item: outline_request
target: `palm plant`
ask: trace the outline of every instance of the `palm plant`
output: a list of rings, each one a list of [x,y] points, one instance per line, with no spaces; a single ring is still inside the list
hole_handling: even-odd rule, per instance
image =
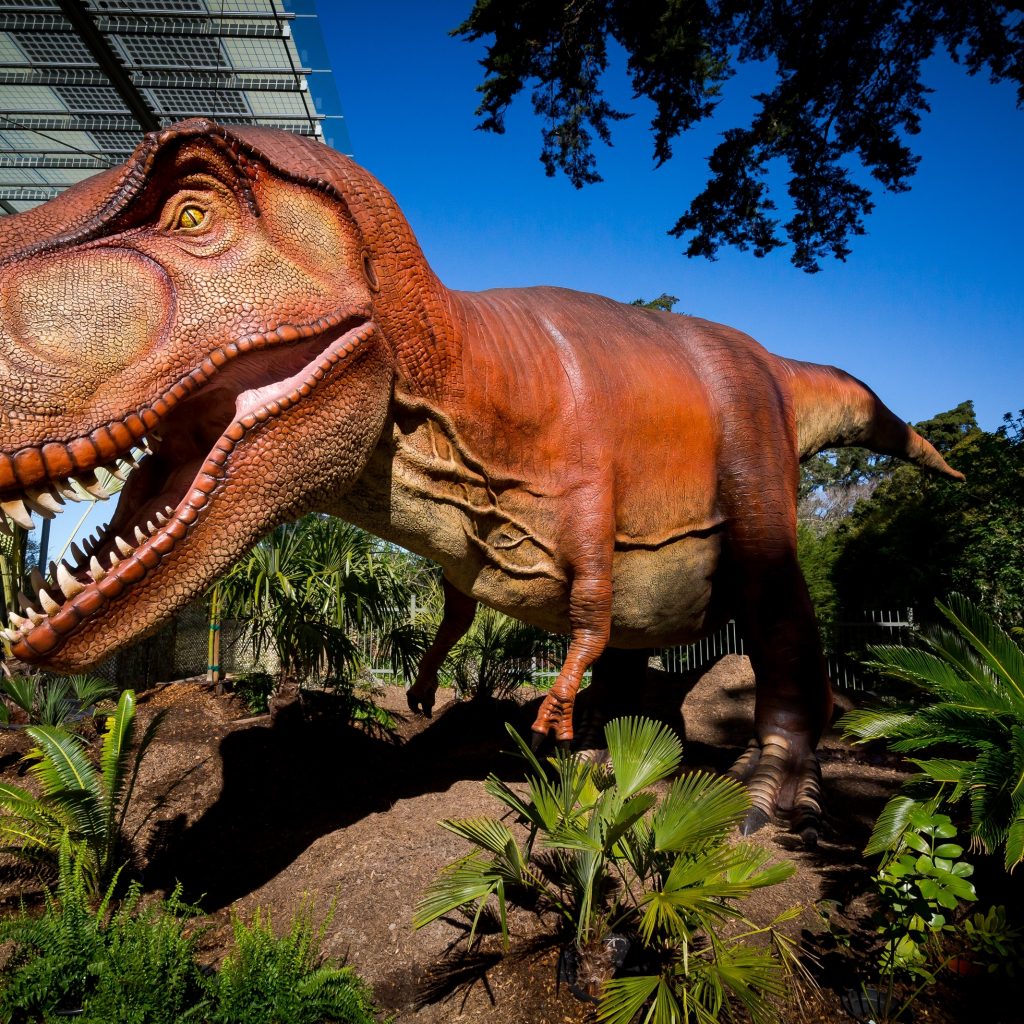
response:
[[[746,843],[732,844],[726,839],[750,806],[745,790],[733,781],[698,773],[676,778],[659,797],[650,789],[676,773],[683,753],[677,736],[665,726],[646,719],[617,719],[605,727],[610,769],[559,751],[547,772],[520,736],[509,730],[528,766],[527,796],[491,775],[484,787],[527,826],[523,842],[499,819],[444,820],[442,826],[471,842],[475,849],[443,870],[418,903],[413,923],[419,928],[459,908],[471,913],[470,943],[488,906],[496,909],[503,940],[508,944],[508,902],[556,912],[592,995],[600,991],[599,1020],[627,1024],[646,1006],[645,1021],[661,1024],[691,1019],[707,1023],[732,1016],[736,1001],[758,1022],[774,1018],[771,999],[783,993],[783,968],[790,963],[791,950],[772,925],[760,928],[745,919],[736,904],[754,889],[781,881],[794,871],[790,864],[767,865],[767,852]],[[613,979],[617,951],[629,943],[630,974]],[[727,938],[721,934],[722,923],[739,922]]]
[[[3,849],[26,858],[54,860],[65,833],[85,850],[85,871],[96,893],[101,892],[119,866],[124,840],[124,823],[141,763],[164,715],[158,712],[146,729],[132,757],[131,750],[135,716],[135,694],[130,690],[123,691],[102,740],[98,763],[94,765],[84,741],[78,736],[50,726],[29,727],[26,732],[36,745],[26,757],[34,762],[29,770],[40,786],[41,797],[13,784],[0,783],[0,836],[6,841]]]
[[[548,634],[537,628],[520,622],[490,608],[481,608],[477,612],[470,630],[456,645],[446,661],[444,671],[461,697],[471,696],[476,699],[489,699],[507,697],[524,684],[532,680],[535,666],[539,663],[547,664],[551,660],[547,648]]]
[[[1024,857],[1024,651],[991,617],[962,595],[952,594],[946,604],[935,602],[949,624],[922,636],[920,646],[880,646],[871,648],[871,666],[911,687],[909,693],[889,697],[878,706],[850,711],[839,723],[847,735],[862,741],[887,739],[892,750],[904,753],[933,751],[943,756],[908,759],[920,770],[910,781],[933,789],[952,786],[949,801],[969,800],[972,835],[990,852],[1004,846],[1004,866],[1011,871]],[[871,849],[885,849],[905,826],[915,804],[904,796],[892,799],[877,823]]]
[[[257,659],[270,650],[276,655],[282,677],[293,676],[302,681],[351,675],[358,669],[362,655],[354,635],[365,630],[375,630],[383,639],[383,647],[398,669],[409,675],[424,646],[424,637],[408,628],[409,605],[413,592],[408,562],[353,526],[336,519],[310,515],[299,522],[283,525],[263,539],[220,580],[221,614],[245,622]]]

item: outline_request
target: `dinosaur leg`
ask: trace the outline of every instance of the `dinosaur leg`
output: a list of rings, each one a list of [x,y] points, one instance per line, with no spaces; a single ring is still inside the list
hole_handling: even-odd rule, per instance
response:
[[[592,665],[590,686],[583,692],[577,705],[575,731],[575,746],[582,751],[604,751],[604,726],[610,721],[637,708],[637,695],[643,692],[650,649],[624,649],[607,647]]]
[[[744,579],[746,613],[742,623],[756,679],[755,716],[755,737],[729,773],[746,784],[753,804],[743,826],[744,835],[752,833],[778,812],[789,817],[794,830],[810,844],[816,841],[822,814],[821,776],[815,748],[830,719],[832,703],[831,688],[806,585],[794,556]]]
[[[555,683],[542,703],[532,729],[538,744],[552,729],[558,742],[570,742],[573,738],[573,711],[575,698],[584,674],[606,647],[610,634],[612,586],[609,563],[607,572],[598,577],[582,578],[577,576],[573,582],[570,602],[571,638],[567,656]]]
[[[407,692],[408,705],[414,711],[420,711],[430,719],[438,685],[438,673],[441,665],[453,647],[466,633],[472,624],[477,606],[475,599],[462,594],[447,579],[443,579],[444,608],[441,622],[433,642],[421,660],[414,683]]]

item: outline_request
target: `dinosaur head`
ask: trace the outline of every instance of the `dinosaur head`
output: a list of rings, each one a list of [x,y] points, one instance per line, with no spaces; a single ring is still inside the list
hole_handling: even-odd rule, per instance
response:
[[[226,130],[204,120],[184,123],[147,137],[124,167],[95,176],[40,208],[0,220],[0,503],[7,518],[25,523],[30,509],[47,515],[82,488],[100,494],[100,467],[127,477],[110,523],[27,601],[6,635],[14,657],[64,670],[83,668],[150,630],[203,590],[258,538],[281,522],[320,507],[358,478],[381,434],[393,385],[396,361],[374,310],[383,290],[396,287],[393,259],[378,264],[365,193],[375,185],[367,173],[317,142],[258,129]]]

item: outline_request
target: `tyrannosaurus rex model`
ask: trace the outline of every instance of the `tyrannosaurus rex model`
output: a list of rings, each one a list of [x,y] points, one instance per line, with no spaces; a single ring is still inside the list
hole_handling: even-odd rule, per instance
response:
[[[284,133],[191,120],[147,137],[127,164],[84,181],[42,207],[0,220],[0,504],[8,518],[27,525],[30,511],[52,515],[76,481],[96,493],[98,467],[130,472],[110,526],[27,600],[6,635],[14,657],[63,670],[82,669],[150,630],[198,594],[271,527],[314,510],[336,514],[442,564],[447,602],[443,625],[409,698],[426,711],[432,706],[438,664],[471,620],[477,601],[571,638],[566,661],[532,728],[571,740],[573,702],[583,674],[606,648],[651,648],[693,640],[734,614],[742,625],[757,678],[755,738],[739,768],[753,796],[752,827],[779,809],[813,820],[818,810],[816,746],[832,702],[811,607],[796,558],[795,511],[799,459],[826,447],[856,443],[958,478],[928,443],[886,409],[868,388],[837,369],[780,359],[729,327],[556,288],[455,292],[437,281],[393,199],[369,173],[319,143]]]

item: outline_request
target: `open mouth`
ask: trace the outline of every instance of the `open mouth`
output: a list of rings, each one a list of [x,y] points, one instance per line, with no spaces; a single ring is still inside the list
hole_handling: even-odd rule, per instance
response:
[[[352,361],[376,328],[366,317],[330,314],[304,326],[284,325],[265,333],[251,335],[212,351],[194,370],[145,407],[68,443],[52,443],[0,457],[0,531],[9,531],[8,519],[31,529],[31,511],[51,519],[66,501],[110,497],[96,472],[103,469],[124,481],[114,518],[94,536],[70,547],[71,563],[51,564],[49,578],[34,570],[30,595],[20,594],[21,614],[10,614],[11,627],[2,632],[15,657],[33,661],[52,653],[83,623],[138,584],[172,553],[198,522],[227,471],[233,452],[247,434],[309,396],[326,377]]]

